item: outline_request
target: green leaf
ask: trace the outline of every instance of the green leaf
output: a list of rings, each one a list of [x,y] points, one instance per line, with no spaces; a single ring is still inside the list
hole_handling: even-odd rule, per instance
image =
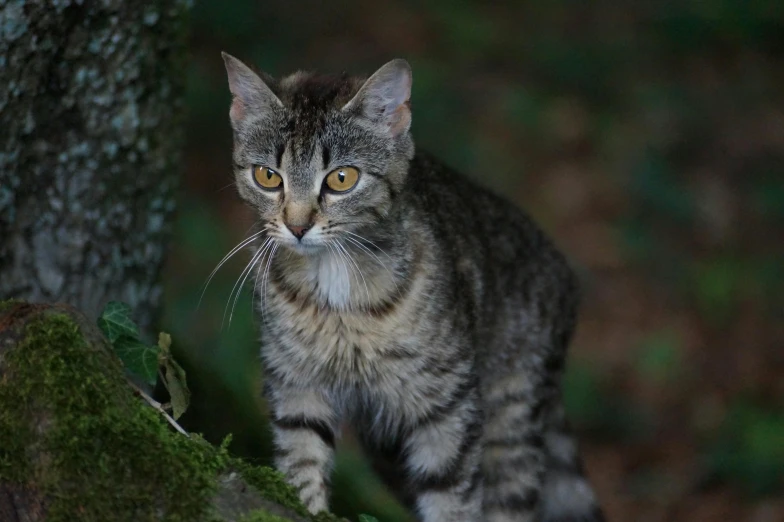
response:
[[[378,519],[370,515],[365,514],[361,514],[360,516],[359,514],[359,522],[379,522]]]
[[[113,344],[114,349],[117,354],[127,369],[132,373],[141,378],[146,382],[154,385],[158,371],[158,365],[160,349],[156,346],[150,346],[140,341],[136,338],[132,338],[128,336],[120,336]]]
[[[132,310],[130,306],[124,303],[115,301],[110,301],[106,306],[101,316],[98,320],[98,325],[109,340],[113,344],[122,337],[127,337],[134,340],[138,340],[140,335],[138,327],[131,318]]]
[[[190,391],[187,386],[186,373],[182,367],[173,359],[170,349],[171,345],[171,337],[168,333],[162,332],[159,335],[158,348],[160,349],[159,356],[159,364],[161,368],[161,374],[162,382],[169,392],[173,418],[176,420],[185,412],[189,405],[190,397]]]

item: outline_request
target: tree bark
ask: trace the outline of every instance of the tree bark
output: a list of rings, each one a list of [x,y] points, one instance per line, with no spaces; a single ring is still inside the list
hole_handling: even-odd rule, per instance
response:
[[[181,147],[181,123],[188,0],[60,0],[55,2],[0,0],[0,269],[0,298],[20,298],[35,302],[67,302],[95,318],[108,300],[121,300],[131,305],[142,328],[148,332],[156,320],[161,294],[159,279],[174,206],[174,191]]]

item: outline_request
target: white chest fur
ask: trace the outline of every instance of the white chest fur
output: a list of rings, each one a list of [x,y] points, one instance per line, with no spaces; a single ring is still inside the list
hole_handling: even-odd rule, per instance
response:
[[[356,285],[356,280],[352,272],[354,268],[348,259],[331,252],[329,255],[323,255],[312,261],[308,268],[309,280],[317,290],[321,299],[327,302],[331,307],[342,308],[348,306],[352,291],[352,285]]]

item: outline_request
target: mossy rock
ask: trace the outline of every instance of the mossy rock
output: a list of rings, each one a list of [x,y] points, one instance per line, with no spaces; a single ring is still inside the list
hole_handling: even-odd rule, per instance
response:
[[[0,520],[107,522],[117,521],[150,522],[221,522],[339,521],[337,517],[324,513],[316,517],[309,516],[294,492],[273,469],[251,466],[230,456],[224,447],[214,447],[195,434],[187,437],[172,430],[158,412],[137,396],[124,377],[122,366],[97,328],[77,311],[64,305],[34,305],[10,301],[0,304]]]

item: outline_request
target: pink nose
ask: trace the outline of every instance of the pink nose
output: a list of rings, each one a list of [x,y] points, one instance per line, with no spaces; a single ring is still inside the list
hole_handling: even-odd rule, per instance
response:
[[[309,230],[310,226],[295,226],[286,224],[287,227],[293,234],[297,239],[301,240],[308,230]]]

